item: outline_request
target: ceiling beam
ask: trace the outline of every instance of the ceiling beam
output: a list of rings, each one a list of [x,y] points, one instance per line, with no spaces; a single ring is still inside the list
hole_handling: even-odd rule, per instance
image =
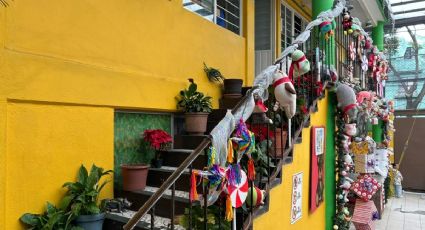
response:
[[[385,82],[389,84],[392,83],[407,82],[411,82],[424,81],[425,79],[425,78],[411,78],[409,79],[400,79],[388,80]]]
[[[407,26],[411,26],[420,24],[424,24],[425,22],[425,16],[416,16],[418,17],[404,18],[395,20],[395,28],[399,28]],[[386,30],[390,30],[392,29],[392,25],[391,24],[387,24],[385,27]]]
[[[392,7],[403,5],[414,3],[423,2],[425,2],[425,0],[410,0],[412,1],[407,1],[395,3],[391,4],[391,8]]]
[[[412,13],[420,11],[425,11],[425,8],[418,8],[416,9],[406,10],[394,12],[392,13],[395,15],[401,14]]]

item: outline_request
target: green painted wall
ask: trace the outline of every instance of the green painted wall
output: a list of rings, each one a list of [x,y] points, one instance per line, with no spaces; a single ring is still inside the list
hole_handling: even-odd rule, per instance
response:
[[[141,134],[147,129],[162,129],[170,133],[171,129],[171,115],[167,114],[151,114],[139,113],[117,112],[115,113],[114,136],[114,172],[115,189],[122,189],[122,180],[120,166],[122,164],[149,163],[154,155],[155,151],[150,148],[147,144],[142,141]]]
[[[372,136],[373,140],[377,143],[381,143],[383,140],[383,132],[384,124],[382,120],[380,118],[377,125],[372,125]]]
[[[333,218],[336,211],[335,207],[336,207],[335,187],[336,183],[335,166],[335,158],[336,160],[335,151],[335,133],[336,125],[335,127],[336,106],[337,102],[335,92],[328,91],[328,98],[327,96],[328,104],[327,118],[326,131],[326,142],[325,177],[325,184],[326,216],[326,230],[333,230]]]
[[[377,47],[380,51],[383,51],[384,47],[384,23],[383,21],[379,21],[377,25],[378,26],[373,27],[372,32],[372,36],[373,42]]]
[[[312,5],[313,19],[316,19],[318,15],[322,12],[327,10],[332,9],[334,1],[335,0],[312,0]],[[326,48],[325,52],[326,54],[326,58],[325,63],[333,65],[335,64],[336,54],[336,52],[335,39],[333,35],[330,39],[329,43],[330,45]],[[328,42],[324,39],[324,35],[322,35],[321,40],[323,43]]]

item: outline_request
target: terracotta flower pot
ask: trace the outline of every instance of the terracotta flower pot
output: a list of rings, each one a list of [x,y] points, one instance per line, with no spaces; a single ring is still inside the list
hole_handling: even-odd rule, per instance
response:
[[[207,127],[208,113],[185,113],[185,128],[188,133],[197,135],[201,135],[205,133],[207,129]]]
[[[121,165],[122,174],[123,182],[123,190],[126,191],[134,191],[143,190],[146,186],[147,175],[149,166],[144,164],[136,164],[132,165]]]
[[[240,95],[242,92],[242,88],[243,80],[241,79],[225,79],[224,82],[224,93],[222,94],[236,94]]]
[[[284,157],[284,152],[286,147],[287,135],[287,131],[284,131],[280,128],[276,128],[275,132],[275,136],[273,141],[276,143],[271,146],[272,150],[273,151],[269,151],[270,155],[273,157],[280,158]]]

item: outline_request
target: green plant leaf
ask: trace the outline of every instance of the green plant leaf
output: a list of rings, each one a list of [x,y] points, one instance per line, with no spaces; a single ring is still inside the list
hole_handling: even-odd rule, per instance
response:
[[[24,223],[25,224],[32,226],[36,226],[40,221],[39,220],[39,215],[27,213],[26,213],[20,217],[20,221]]]
[[[188,91],[190,96],[194,94],[195,92],[196,94],[197,88],[197,84],[193,83],[191,83],[189,87],[189,90]]]
[[[85,165],[81,165],[78,173],[78,182],[82,183],[80,184],[85,184],[87,179],[88,175],[87,169],[83,166]]]
[[[53,214],[56,212],[56,207],[55,209],[54,205],[49,202],[47,202],[46,207],[46,211],[48,215],[52,215]]]
[[[73,205],[72,203],[71,210],[73,215],[78,216],[80,215],[80,213],[82,205],[81,203],[74,203]]]
[[[86,207],[88,214],[96,214],[100,213],[100,209],[99,208],[95,202],[90,202],[92,203],[89,203]]]
[[[69,206],[71,202],[74,198],[74,195],[66,195],[60,202],[58,207],[60,208],[58,209],[65,210],[69,207]]]

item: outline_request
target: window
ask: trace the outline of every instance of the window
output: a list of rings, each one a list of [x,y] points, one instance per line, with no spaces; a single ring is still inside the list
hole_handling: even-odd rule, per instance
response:
[[[241,34],[241,17],[240,19],[241,11],[241,5],[240,0],[183,0],[183,6],[184,8],[197,14],[208,20],[237,34]]]
[[[308,23],[293,10],[283,4],[281,4],[281,19],[282,23],[281,38],[281,49],[282,51],[287,47],[292,44],[293,40],[302,32],[307,24]]]

